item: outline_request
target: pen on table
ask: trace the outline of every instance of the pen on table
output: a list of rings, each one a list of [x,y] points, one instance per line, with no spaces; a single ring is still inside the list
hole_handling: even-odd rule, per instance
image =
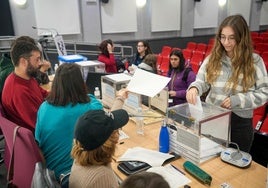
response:
[[[171,163],[171,166],[182,174],[185,175],[185,173],[173,165]]]

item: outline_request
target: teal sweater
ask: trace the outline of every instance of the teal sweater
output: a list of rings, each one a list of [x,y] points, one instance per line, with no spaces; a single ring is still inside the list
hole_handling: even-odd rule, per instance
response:
[[[89,110],[103,109],[101,102],[94,97],[93,95],[89,95],[91,102],[84,104],[77,104],[73,107],[71,104],[64,106],[54,106],[48,103],[47,101],[43,102],[38,111],[37,120],[35,131],[35,138],[45,158],[47,167],[55,172],[56,177],[59,178],[60,174],[69,172],[71,168],[73,161],[70,154],[72,149],[73,135],[75,125],[78,118],[83,114]]]

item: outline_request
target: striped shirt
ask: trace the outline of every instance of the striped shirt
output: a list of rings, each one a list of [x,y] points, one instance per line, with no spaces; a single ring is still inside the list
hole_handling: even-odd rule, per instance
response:
[[[210,86],[206,81],[206,68],[209,58],[209,56],[206,58],[200,68],[196,77],[196,81],[191,84],[188,88],[195,87],[198,89],[199,94],[206,92],[210,87],[210,90],[206,99],[206,102],[213,105],[220,106],[222,102],[225,98],[230,97],[231,103],[231,110],[236,114],[241,117],[246,118],[252,118],[253,114],[253,110],[257,107],[262,105],[267,102],[268,98],[268,81],[267,72],[263,60],[259,55],[254,53],[253,56],[254,61],[254,65],[256,72],[255,76],[256,82],[247,92],[243,92],[243,88],[241,82],[243,75],[241,74],[238,79],[239,79],[239,83],[234,92],[231,90],[226,92],[225,85],[231,76],[232,69],[230,57],[224,55],[221,60],[222,68],[220,74],[214,83]]]

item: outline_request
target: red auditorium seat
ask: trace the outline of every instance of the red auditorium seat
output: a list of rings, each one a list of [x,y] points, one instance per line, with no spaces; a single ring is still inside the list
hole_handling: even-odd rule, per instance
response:
[[[184,57],[186,61],[190,61],[190,60],[192,57],[192,53],[193,51],[189,49],[183,49],[182,52]]]
[[[213,45],[209,44],[208,46],[207,44],[207,49],[205,53],[205,56],[203,57],[207,57],[210,53],[213,47]]]
[[[196,48],[197,44],[196,42],[188,42],[186,48],[187,49],[193,50],[193,52]]]
[[[160,68],[160,75],[165,76],[167,76],[167,73],[169,69],[169,56],[164,56],[163,55],[161,64],[159,68]]]
[[[162,48],[161,55],[164,56],[169,56],[171,52],[172,48],[169,46],[163,46]]]
[[[268,70],[268,51],[264,51],[261,55],[262,59],[263,58],[266,68],[267,72]]]
[[[250,33],[251,37],[258,37],[259,35],[259,33],[255,31],[251,31]]]
[[[268,38],[268,32],[263,32],[258,35],[263,38],[264,41],[264,38]]]
[[[210,38],[208,44],[208,45],[212,45],[213,46],[215,42],[215,38]]]
[[[262,43],[263,42],[263,38],[261,37],[252,37],[252,40],[254,48],[256,48],[256,46],[258,43]]]
[[[256,43],[254,46],[256,47],[254,49],[260,52],[261,55],[264,51],[268,51],[268,43]]]
[[[162,56],[163,55],[159,54],[157,56],[157,66],[156,64],[157,68],[157,73],[160,74],[161,74],[160,71],[160,69],[162,61]]]
[[[203,52],[199,51],[194,51],[192,55],[191,61],[194,60],[196,60],[203,61],[204,57],[204,56]]]
[[[197,45],[195,51],[199,51],[203,52],[204,55],[207,49],[207,44],[203,43],[197,43]]]

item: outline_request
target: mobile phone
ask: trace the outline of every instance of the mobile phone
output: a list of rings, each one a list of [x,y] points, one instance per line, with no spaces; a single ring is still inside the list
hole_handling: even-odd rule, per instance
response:
[[[118,169],[124,173],[124,174],[129,175],[134,174],[139,172],[144,171],[151,167],[150,165],[144,162],[138,161],[123,161],[125,162],[121,162],[118,166]]]

